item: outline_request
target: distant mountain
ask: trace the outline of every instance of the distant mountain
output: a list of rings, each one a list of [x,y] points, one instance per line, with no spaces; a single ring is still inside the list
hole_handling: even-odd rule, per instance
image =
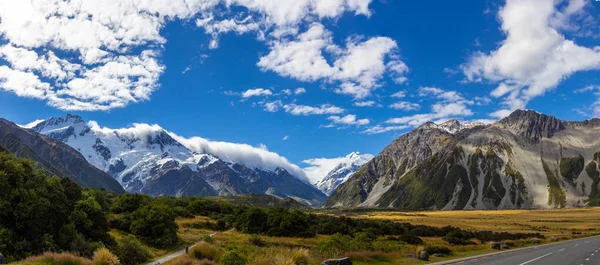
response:
[[[346,181],[352,175],[363,165],[373,158],[373,155],[369,154],[361,154],[357,152],[353,152],[345,156],[343,160],[320,181],[315,184],[315,186],[325,193],[329,195],[340,185]]]
[[[21,158],[27,158],[35,161],[37,166],[50,174],[62,177],[67,177],[83,187],[90,188],[103,188],[108,191],[120,193],[125,192],[120,184],[107,174],[87,162],[85,158],[78,152],[69,146],[61,142],[37,133],[31,130],[25,129],[9,121],[0,118],[0,151],[7,151]]]
[[[507,117],[490,125],[476,124],[462,124],[456,120],[441,124],[427,123],[398,138],[335,190],[325,206],[344,207],[391,207],[405,209],[503,209],[526,208],[553,208],[595,205],[599,202],[600,165],[600,119],[593,119],[580,122],[569,122],[532,111],[517,110]]]
[[[308,204],[321,204],[327,198],[324,194],[311,185],[294,176],[283,168],[250,168],[245,165],[222,159],[211,153],[196,153],[185,146],[166,131],[155,125],[136,125],[137,127],[122,129],[109,129],[89,125],[80,116],[68,115],[64,117],[52,118],[37,124],[32,130],[61,141],[75,148],[92,164],[110,174],[129,192],[149,194],[155,196],[162,195],[185,196],[204,196],[250,194],[268,194],[280,197],[290,197]]]

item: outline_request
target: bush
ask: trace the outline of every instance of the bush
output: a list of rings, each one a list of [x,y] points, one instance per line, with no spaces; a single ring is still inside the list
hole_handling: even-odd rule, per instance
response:
[[[201,241],[203,241],[207,243],[213,244],[214,242],[214,238],[212,236],[208,235],[204,235],[201,237]]]
[[[296,265],[309,265],[309,253],[308,249],[299,248],[294,250],[293,251],[291,259],[293,263],[291,264]]]
[[[64,252],[62,253],[55,253],[47,252],[41,255],[28,258],[20,263],[23,264],[37,264],[35,263],[58,265],[91,265],[92,261],[78,256],[74,254]]]
[[[107,249],[105,248],[99,248],[94,252],[93,257],[93,264],[96,265],[119,265],[120,263],[119,258]]]
[[[354,241],[351,237],[347,235],[343,235],[338,233],[320,242],[317,248],[319,252],[327,256],[337,256],[349,251],[353,250],[355,248]]]
[[[438,253],[446,255],[450,255],[452,252],[453,251],[448,248],[443,246],[428,246],[423,250],[427,251],[430,255],[433,254]]]
[[[399,235],[398,240],[404,242],[408,244],[415,245],[422,245],[424,244],[423,240],[419,237],[411,234],[404,234],[400,236]]]
[[[175,218],[176,216],[171,207],[167,204],[156,201],[146,205],[132,213],[131,218],[132,221],[130,230],[134,234],[139,236],[153,246],[161,248],[168,247],[175,245],[178,241],[177,234],[178,226],[175,222]]]
[[[190,250],[189,255],[192,258],[194,258],[198,260],[202,260],[205,259],[213,261],[218,260],[219,255],[219,251],[216,247],[205,242],[200,242],[202,243],[199,243]]]
[[[251,235],[249,239],[248,240],[251,245],[258,246],[265,246],[266,244],[266,242],[262,240],[263,239],[259,236],[257,235]]]
[[[134,236],[130,235],[121,238],[118,242],[117,249],[116,253],[122,264],[127,265],[141,264],[149,260],[151,256],[146,247],[141,244]]]
[[[447,242],[454,245],[475,245],[476,243],[472,241],[469,240],[470,238],[468,234],[462,231],[458,230],[453,230],[446,234],[442,239]]]
[[[227,251],[219,260],[219,264],[224,265],[246,265],[248,262],[247,258],[241,253],[238,251],[234,249],[234,250]]]

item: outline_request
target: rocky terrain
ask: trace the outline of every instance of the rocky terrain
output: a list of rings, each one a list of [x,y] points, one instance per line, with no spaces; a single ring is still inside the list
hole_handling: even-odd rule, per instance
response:
[[[379,154],[358,171],[346,182],[338,187],[328,200],[325,206],[342,207],[391,207],[405,209],[504,209],[527,208],[562,208],[597,204],[599,195],[600,172],[597,167],[600,162],[600,118],[579,122],[569,122],[528,110],[517,110],[508,117],[489,125],[477,124],[462,125],[455,120],[442,124],[427,123],[396,139]]]
[[[329,195],[340,185],[346,181],[357,171],[361,168],[361,166],[368,162],[373,156],[369,154],[361,154],[357,152],[352,152],[345,157],[341,163],[340,163],[333,169],[320,181],[314,184],[315,186],[328,195]]]

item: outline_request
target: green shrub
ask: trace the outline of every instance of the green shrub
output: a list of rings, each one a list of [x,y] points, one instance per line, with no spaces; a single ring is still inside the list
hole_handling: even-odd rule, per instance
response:
[[[178,241],[177,234],[178,226],[175,222],[175,218],[176,216],[171,207],[165,203],[155,201],[146,205],[132,213],[131,218],[132,221],[130,230],[134,234],[140,237],[150,244],[156,247],[169,247],[175,245]]]
[[[248,263],[248,259],[240,252],[239,251],[234,249],[234,250],[227,251],[219,260],[219,264],[224,265],[245,265]]]
[[[317,248],[319,252],[325,255],[330,256],[336,256],[355,249],[354,242],[355,242],[351,237],[347,235],[343,235],[338,233],[333,235],[330,237],[320,242]]]
[[[201,237],[201,241],[212,244],[214,243],[214,238],[212,236],[208,235],[204,235]]]
[[[262,238],[260,236],[256,235],[251,235],[249,239],[248,240],[251,245],[258,246],[262,246],[266,245],[266,242],[262,240]]]
[[[453,251],[448,248],[443,246],[426,246],[424,249],[425,251],[431,255],[431,254],[438,253],[446,255],[450,255],[452,252]]]
[[[199,243],[190,250],[189,255],[191,257],[196,259],[201,260],[205,259],[213,261],[218,260],[219,256],[219,252],[218,248],[210,244],[205,242],[200,242],[202,243]]]
[[[124,237],[123,237],[118,241],[116,253],[122,264],[127,265],[141,264],[149,260],[151,256],[149,252],[146,247],[141,244],[133,235],[129,235]]]
[[[475,245],[476,243],[472,241],[469,240],[470,238],[468,234],[462,231],[458,230],[453,230],[446,234],[442,239],[447,242],[454,245]]]
[[[399,235],[398,240],[404,242],[408,244],[415,245],[422,245],[424,244],[423,240],[419,237],[411,234],[404,234],[400,236]]]

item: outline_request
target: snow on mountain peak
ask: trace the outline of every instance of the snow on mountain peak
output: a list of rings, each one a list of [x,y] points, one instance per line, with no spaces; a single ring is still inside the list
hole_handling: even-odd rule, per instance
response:
[[[315,181],[315,186],[327,194],[330,194],[338,186],[344,182],[362,166],[373,158],[373,155],[369,154],[361,154],[358,152],[352,152],[344,157],[332,158],[318,158],[305,160],[304,162],[312,166],[310,166],[304,169],[311,178],[311,179]]]

